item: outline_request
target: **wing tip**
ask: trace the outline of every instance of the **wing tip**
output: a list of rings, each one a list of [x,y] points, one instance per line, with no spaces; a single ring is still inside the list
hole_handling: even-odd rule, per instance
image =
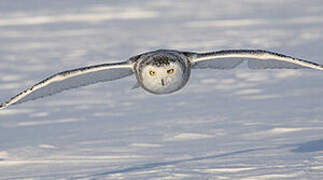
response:
[[[9,106],[5,103],[1,103],[0,106],[0,110],[7,108]]]

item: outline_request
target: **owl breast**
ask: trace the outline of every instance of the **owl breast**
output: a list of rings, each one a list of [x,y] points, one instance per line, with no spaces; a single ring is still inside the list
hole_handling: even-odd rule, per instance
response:
[[[150,53],[141,55],[138,59],[135,66],[136,73],[136,77],[141,87],[147,91],[154,94],[168,94],[177,91],[185,86],[190,76],[190,64],[188,58],[178,52],[162,50],[158,50]]]

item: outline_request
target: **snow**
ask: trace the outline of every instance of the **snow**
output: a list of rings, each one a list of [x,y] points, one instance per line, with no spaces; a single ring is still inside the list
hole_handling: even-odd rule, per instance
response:
[[[150,94],[141,89],[131,89],[135,83],[134,77],[71,90],[46,98],[17,105],[0,111],[0,179],[276,179],[321,179],[323,166],[323,97],[322,71],[313,70],[252,70],[243,67],[231,70],[194,70],[186,87],[175,94],[158,96]],[[181,1],[164,0],[160,1],[110,1],[72,0],[43,1],[1,0],[0,8],[0,102],[4,101],[30,86],[57,72],[84,66],[121,61],[139,53],[164,48],[201,52],[228,49],[249,48],[269,50],[323,64],[323,5],[320,1],[278,0],[267,1],[263,0],[228,1],[206,0],[202,2],[189,0]]]

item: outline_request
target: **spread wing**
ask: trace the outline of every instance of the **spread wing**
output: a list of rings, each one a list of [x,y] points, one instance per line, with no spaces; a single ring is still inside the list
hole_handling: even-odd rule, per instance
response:
[[[71,70],[58,73],[42,81],[12,98],[8,101],[0,105],[0,109],[6,108],[10,105],[22,103],[27,101],[36,99],[48,96],[70,89],[88,85],[100,82],[110,81],[122,78],[130,75],[134,73],[133,69],[133,65],[127,62],[121,62],[123,63],[104,64],[86,67]]]
[[[288,69],[309,68],[323,70],[323,66],[319,64],[305,60],[288,56],[281,54],[263,50],[225,50],[223,51],[212,52],[206,53],[196,53],[191,60],[192,64],[192,68],[202,68],[225,69],[230,69],[234,68],[240,64],[244,61],[247,61],[249,68],[254,69],[277,69],[284,68]]]

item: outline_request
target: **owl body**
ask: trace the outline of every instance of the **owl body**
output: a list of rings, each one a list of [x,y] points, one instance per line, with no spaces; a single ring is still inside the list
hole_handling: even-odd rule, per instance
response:
[[[154,94],[168,94],[179,90],[186,85],[190,77],[191,69],[202,69],[206,68],[219,70],[226,69],[233,69],[243,62],[247,62],[249,69],[278,69],[285,68],[289,69],[308,68],[319,70],[323,70],[323,65],[313,62],[281,54],[263,50],[245,50],[227,50],[203,53],[188,52],[173,50],[158,50],[145,53],[132,57],[126,61],[114,63],[109,63],[79,68],[61,72],[53,75],[29,88],[13,97],[5,103],[0,104],[0,110],[9,106],[48,96],[70,89],[88,85],[100,82],[105,82],[120,79],[135,74],[138,84],[145,90]]]
[[[134,61],[135,68],[134,68],[137,80],[140,86],[144,89],[154,94],[168,94],[176,91],[184,87],[189,79],[191,70],[191,64],[188,56],[185,56],[182,52],[166,50],[158,50],[151,52],[147,53],[130,58],[130,60]]]

